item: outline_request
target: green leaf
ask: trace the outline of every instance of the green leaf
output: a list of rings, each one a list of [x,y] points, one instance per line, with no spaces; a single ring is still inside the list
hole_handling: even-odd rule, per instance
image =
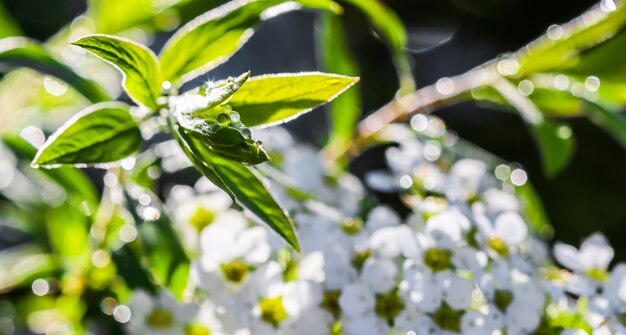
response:
[[[237,114],[232,112],[232,108],[221,104],[245,83],[250,73],[245,73],[238,77],[212,83],[208,83],[196,89],[181,96],[170,98],[170,110],[179,125],[184,128],[193,136],[201,140],[204,145],[213,152],[223,157],[242,163],[250,165],[258,164],[270,160],[269,156],[258,143],[251,139],[251,133],[238,118]]]
[[[294,249],[299,250],[298,241],[293,223],[285,210],[280,207],[261,180],[257,172],[241,164],[222,158],[208,150],[198,139],[192,136],[183,128],[171,123],[172,132],[186,154],[192,162],[206,177],[223,190],[240,205],[246,208],[269,226],[287,241]]]
[[[133,214],[137,223],[138,233],[138,241],[141,246],[142,254],[145,258],[147,264],[150,271],[156,280],[161,284],[166,286],[174,295],[180,299],[188,283],[188,278],[190,265],[190,261],[183,247],[178,235],[172,226],[172,223],[164,211],[156,195],[151,195],[152,200],[151,207],[158,211],[158,218],[151,220],[146,220],[138,214],[135,208],[143,208],[138,200],[126,192],[126,198],[128,202],[129,209]]]
[[[358,68],[353,56],[349,49],[344,30],[340,20],[337,16],[329,14],[323,14],[321,17],[321,25],[320,44],[322,52],[322,57],[323,67],[325,71],[345,75],[354,76],[358,75]],[[361,93],[358,86],[354,86],[332,101],[329,105],[332,123],[328,147],[331,151],[341,152],[349,145],[354,133],[360,113],[360,99]]]
[[[98,193],[91,182],[82,171],[71,167],[63,167],[55,169],[42,169],[36,170],[45,175],[60,186],[64,188],[70,198],[72,198],[76,205],[80,205],[84,200],[94,206],[98,203],[99,199]],[[36,155],[37,149],[29,143],[20,137],[15,136],[5,135],[2,140],[18,157],[28,162],[32,161]]]
[[[531,94],[527,96],[532,102],[544,115],[554,117],[574,117],[581,115],[581,100],[567,91],[562,91],[551,88],[541,87],[535,86]],[[501,95],[491,86],[483,86],[472,90],[471,99],[490,103],[494,104],[498,107],[508,107],[509,105],[507,101],[503,99]],[[467,97],[471,95],[466,93]]]
[[[145,188],[155,191],[156,186],[158,186],[156,182],[158,178],[156,177],[161,174],[159,167],[162,161],[161,157],[157,156],[154,150],[147,150],[138,155],[135,165],[131,173],[131,181],[136,184]]]
[[[133,100],[138,103],[153,109],[157,107],[157,99],[161,96],[162,82],[161,72],[156,55],[149,49],[133,41],[117,37],[105,35],[91,35],[82,38],[72,43],[85,49],[104,60],[110,63],[120,70],[124,74],[123,85],[126,91]]]
[[[164,79],[175,83],[188,81],[206,72],[227,60],[251,37],[254,27],[262,21],[261,13],[267,9],[283,2],[283,0],[241,0],[227,3],[208,12],[198,17],[177,31],[166,44],[160,54],[161,65],[163,70]]]
[[[327,0],[296,0],[297,3],[302,6],[315,9],[323,10],[333,14],[343,14],[343,8],[337,3],[333,1]]]
[[[537,124],[531,124],[534,134],[539,146],[542,155],[545,172],[549,176],[555,175],[567,166],[574,152],[575,147],[571,129],[567,125],[548,120],[544,120]]]
[[[552,237],[554,230],[550,223],[540,198],[536,191],[530,182],[528,182],[523,185],[515,187],[515,192],[521,201],[523,206],[523,211],[532,229],[540,236],[545,239],[549,239]]]
[[[406,94],[415,90],[415,84],[410,66],[410,62],[406,52],[407,34],[404,26],[397,14],[378,0],[344,0],[361,10],[382,39],[386,41],[391,51],[400,82],[400,90],[402,94]]]
[[[50,244],[54,251],[62,259],[65,266],[75,270],[83,269],[87,267],[91,260],[91,256],[93,251],[90,243],[89,228],[89,219],[81,212],[77,209],[66,204],[58,207],[47,209],[45,217],[47,225],[47,232]]]
[[[151,280],[148,272],[141,263],[129,245],[125,244],[117,250],[113,251],[111,257],[117,269],[117,274],[123,278],[130,289],[142,289],[154,294],[157,294],[157,289]]]
[[[165,80],[169,80],[175,84],[188,81],[212,69],[226,61],[249,40],[257,26],[266,18],[274,17],[297,7],[292,6],[274,7],[289,1],[285,0],[234,0],[214,9],[198,17],[177,31],[166,44],[160,54],[161,64]],[[328,0],[298,0],[299,5],[338,12],[342,10],[337,4]],[[273,7],[270,15],[263,15],[264,12]]]
[[[552,121],[547,120],[531,100],[519,93],[518,89],[507,80],[503,78],[493,84],[493,86],[511,106],[517,110],[525,121],[531,128],[540,150],[542,157],[545,171],[548,176],[552,176],[561,171],[568,163],[573,153],[574,143],[572,133],[570,128]]]
[[[579,116],[581,112],[581,100],[573,95],[569,92],[551,89],[536,87],[528,97],[541,111],[545,116],[566,117],[570,117]]]
[[[24,243],[12,248],[5,249],[0,252],[0,264],[3,274],[0,278],[0,292],[6,292],[18,287],[29,287],[36,278],[43,278],[53,275],[59,271],[60,267],[58,263],[58,259],[49,253],[44,251],[32,244]]]
[[[250,78],[228,101],[228,105],[240,114],[242,123],[249,127],[260,126],[267,126],[287,122],[335,98],[357,82],[359,78],[340,75],[315,72],[307,73],[265,75]]]
[[[108,101],[111,100],[100,85],[93,81],[83,78],[75,72],[69,67],[58,60],[47,51],[36,41],[22,37],[11,37],[0,40],[0,64],[4,63],[13,66],[23,66],[31,68],[40,72],[54,76],[66,82],[93,103]]]
[[[87,12],[84,15],[92,19],[98,33],[113,34],[128,30],[139,26],[143,27],[150,24],[150,20],[157,21],[159,13],[164,16],[168,14],[168,9],[178,5],[189,1],[176,0],[168,1],[142,0],[135,0],[131,1],[125,0],[88,0]],[[148,31],[152,27],[147,27]]]
[[[554,71],[562,71],[572,75],[585,76],[593,75],[603,79],[623,82],[626,75],[626,65],[618,55],[624,55],[626,52],[626,29],[602,43],[582,52],[572,61],[565,63]]]
[[[588,101],[584,102],[584,110],[591,121],[604,130],[616,140],[621,145],[626,149],[626,117],[617,111],[613,111],[606,107],[599,104]]]
[[[33,161],[32,166],[53,166],[61,164],[92,164],[114,162],[122,159],[136,152],[140,147],[142,139],[141,134],[134,120],[129,112],[129,107],[123,103],[112,102],[96,104],[78,113],[54,133],[39,150]]]

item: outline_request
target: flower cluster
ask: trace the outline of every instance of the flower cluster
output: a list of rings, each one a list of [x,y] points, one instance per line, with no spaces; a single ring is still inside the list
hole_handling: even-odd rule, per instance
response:
[[[131,297],[131,332],[136,323],[147,325],[156,333],[221,334],[357,335],[402,334],[626,334],[626,264],[621,264],[608,271],[613,252],[603,235],[595,234],[584,241],[580,249],[559,243],[554,247],[554,257],[565,269],[559,268],[551,261],[548,246],[537,234],[525,214],[525,205],[516,194],[516,187],[525,183],[524,171],[502,164],[495,170],[482,160],[455,157],[450,148],[454,142],[437,119],[426,119],[420,137],[407,129],[393,132],[399,145],[390,147],[385,154],[389,170],[372,172],[365,177],[368,188],[382,192],[398,192],[411,214],[402,217],[390,207],[374,204],[357,178],[350,175],[332,178],[327,175],[315,150],[298,144],[281,128],[260,135],[276,164],[264,172],[274,176],[272,189],[294,218],[302,249],[300,253],[293,252],[273,231],[253,223],[246,213],[233,209],[230,198],[201,181],[194,188],[179,186],[172,190],[168,203],[175,213],[176,224],[191,254],[197,256],[192,265],[192,304],[145,303],[135,311],[136,301],[148,299],[143,293]]]

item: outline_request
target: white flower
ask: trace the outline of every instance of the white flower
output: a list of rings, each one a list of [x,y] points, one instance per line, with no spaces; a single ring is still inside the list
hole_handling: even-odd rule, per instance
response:
[[[152,296],[148,293],[140,290],[135,292],[131,297],[128,304],[131,312],[131,317],[128,323],[128,329],[131,334],[157,334],[161,335],[172,334],[181,334],[196,314],[196,307],[191,304],[180,304],[170,292],[165,290],[160,291],[156,296]]]
[[[356,282],[348,285],[343,288],[339,301],[343,313],[348,316],[353,317],[359,317],[373,312],[375,305],[375,295],[373,291],[363,283]]]
[[[217,304],[229,299],[230,291],[237,292],[249,278],[248,274],[253,266],[265,263],[270,257],[272,251],[268,241],[267,229],[257,226],[248,228],[248,221],[241,213],[234,211],[228,211],[217,218],[215,222],[208,226],[201,232],[200,239],[201,256],[192,265],[192,278],[196,284],[209,292]]]
[[[392,193],[401,189],[400,184],[398,178],[394,175],[386,171],[382,170],[377,170],[369,172],[365,175],[365,181],[367,186],[376,191],[381,192],[388,193]]]
[[[370,233],[384,227],[391,227],[398,226],[401,222],[401,220],[397,213],[394,212],[390,207],[384,206],[377,206],[369,212],[365,226]]]
[[[398,175],[411,174],[413,173],[414,168],[424,161],[422,152],[424,146],[420,141],[414,140],[407,141],[403,141],[399,147],[390,147],[385,153],[387,162],[390,168]]]
[[[556,243],[554,249],[554,255],[558,262],[567,267],[575,271],[582,273],[592,271],[605,271],[613,257],[614,253],[607,240],[601,233],[594,233],[583,241],[579,250],[572,246],[561,243]]]
[[[489,316],[477,311],[471,311],[464,314],[461,319],[461,330],[462,334],[469,335],[488,335],[493,334],[496,329],[499,328],[499,324],[493,321]]]
[[[400,226],[384,227],[373,232],[370,236],[367,244],[369,249],[373,251],[374,255],[384,258],[395,258],[401,255],[407,258],[417,258],[421,256],[421,252],[417,238],[417,234],[407,225],[398,225]]]
[[[450,199],[454,200],[457,199],[467,200],[479,195],[489,182],[489,176],[487,173],[487,168],[485,163],[481,161],[473,159],[461,159],[454,163],[450,170],[450,173],[448,183],[446,190],[446,196]]]
[[[395,279],[397,271],[397,268],[395,263],[387,259],[369,258],[364,264],[361,273],[361,281],[376,293],[386,293],[393,289],[395,285]]]
[[[404,296],[408,297],[407,301],[415,305],[415,307],[427,312],[435,312],[441,305],[444,302],[457,311],[467,308],[471,302],[471,295],[475,286],[470,280],[460,277],[451,271],[447,270],[434,273],[431,269],[417,264],[411,260],[406,260],[403,269],[403,285],[400,286]]]
[[[469,220],[457,210],[447,210],[432,217],[426,222],[425,232],[435,240],[437,244],[443,247],[452,248],[462,237],[463,232],[468,230],[470,226]]]
[[[615,253],[602,233],[594,233],[583,241],[579,250],[572,246],[561,243],[556,243],[554,247],[554,255],[557,261],[575,272],[566,280],[566,288],[570,291],[578,295],[589,296],[594,295],[600,282],[604,282],[608,275],[607,268]]]
[[[171,189],[167,202],[167,205],[173,213],[173,217],[177,230],[181,233],[183,242],[186,249],[195,254],[198,248],[198,235],[200,231],[210,224],[220,215],[230,208],[232,204],[232,200],[226,193],[217,190],[206,194],[195,194],[192,188],[184,186],[178,185]]]
[[[437,334],[437,328],[432,319],[427,315],[411,304],[407,304],[403,310],[394,320],[394,327],[400,330],[405,334],[410,331],[412,331],[420,335]]]
[[[626,264],[622,263],[616,265],[612,271],[604,288],[604,295],[611,303],[616,312],[621,314],[626,313]]]
[[[374,291],[367,285],[357,282],[344,286],[339,301],[342,313],[342,327],[344,327],[347,335],[373,334],[386,334],[388,329],[386,322],[376,314],[376,296]]]
[[[500,212],[519,212],[521,208],[520,201],[512,194],[506,191],[500,189],[494,188],[489,188],[481,195],[482,201],[486,207],[487,214],[492,215],[496,214]]]

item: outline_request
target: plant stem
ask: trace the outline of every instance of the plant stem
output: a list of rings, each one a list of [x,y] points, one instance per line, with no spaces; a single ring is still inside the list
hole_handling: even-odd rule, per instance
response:
[[[433,84],[422,88],[403,96],[388,103],[361,121],[358,126],[356,135],[346,152],[338,153],[336,158],[347,154],[352,156],[356,155],[369,146],[377,133],[389,124],[405,120],[415,114],[431,112],[434,108],[456,102],[460,99],[462,94],[479,87],[491,84],[501,78],[496,69],[495,64],[491,62],[457,76],[440,79],[439,85]]]

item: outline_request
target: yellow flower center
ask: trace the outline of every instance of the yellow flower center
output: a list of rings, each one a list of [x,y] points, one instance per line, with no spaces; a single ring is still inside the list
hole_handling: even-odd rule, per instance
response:
[[[490,238],[487,243],[489,247],[499,255],[499,256],[504,257],[508,256],[509,251],[507,246],[505,242],[500,238],[495,237],[497,238]]]
[[[341,227],[344,232],[349,235],[353,235],[358,233],[361,229],[363,226],[363,222],[361,219],[357,218],[346,218],[342,223]]]
[[[223,273],[225,278],[230,282],[235,283],[241,283],[244,279],[250,269],[249,265],[244,262],[245,261],[239,260],[234,260],[228,263],[221,264],[221,269]]]
[[[207,226],[212,223],[215,217],[214,213],[210,211],[203,207],[198,207],[195,211],[190,218],[190,222],[194,228],[198,231],[200,231]]]
[[[146,318],[146,324],[150,327],[154,329],[165,329],[171,327],[173,323],[173,316],[170,311],[163,309],[159,308],[151,311]]]
[[[193,323],[188,325],[185,328],[185,335],[210,335],[210,330],[206,327],[202,325]]]
[[[455,310],[445,303],[444,303],[434,312],[433,319],[436,325],[442,329],[456,332],[460,331],[461,327],[461,319],[464,313],[464,310]]]
[[[605,282],[608,279],[609,275],[607,271],[602,269],[594,268],[590,268],[585,271],[589,277],[601,282]]]
[[[282,304],[282,297],[277,297],[275,298],[267,298],[261,299],[259,303],[261,311],[261,319],[266,322],[276,326],[288,316]]]
[[[352,264],[356,269],[361,270],[365,262],[370,258],[372,254],[371,250],[365,249],[367,250],[361,250],[356,252],[353,257],[352,262]]]
[[[380,294],[376,296],[375,311],[377,315],[389,322],[393,321],[396,316],[401,313],[404,308],[404,305],[400,297],[397,292],[392,290],[391,292],[384,294]]]
[[[323,293],[322,307],[332,314],[333,316],[338,317],[341,311],[339,303],[339,299],[342,291],[327,291]]]
[[[513,300],[513,295],[510,291],[500,290],[496,290],[494,296],[494,303],[499,310],[504,313]]]
[[[445,270],[450,268],[452,264],[451,262],[452,254],[451,250],[436,248],[430,248],[425,252],[424,257],[424,262],[432,271],[437,272]]]

